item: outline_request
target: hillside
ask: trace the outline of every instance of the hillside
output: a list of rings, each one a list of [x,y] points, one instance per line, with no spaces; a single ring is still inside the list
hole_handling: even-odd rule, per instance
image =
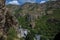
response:
[[[13,15],[16,9],[17,10],[21,7],[18,5],[13,5],[9,4],[11,5],[6,5],[7,9],[8,7],[11,13],[12,11]]]
[[[38,34],[42,35],[41,40],[53,40],[54,36],[58,33],[60,32],[60,24],[59,26],[60,22],[60,2],[58,1],[54,1],[50,2],[47,2],[42,4],[32,3],[34,4],[30,3],[25,3],[24,5],[18,6],[14,5],[16,6],[12,5],[10,6],[9,4],[9,7],[7,6],[9,8],[11,8],[9,9],[13,11],[11,12],[15,15],[18,20],[20,24],[21,26],[22,24],[22,27],[27,29],[31,31],[32,34]],[[13,12],[14,12],[15,13],[13,13]],[[30,39],[29,38],[29,40],[30,40]]]
[[[10,10],[13,12],[19,11],[16,13],[20,14],[24,14],[23,15],[28,13],[29,14],[37,15],[38,16],[42,14],[46,15],[44,14],[47,9],[48,15],[50,11],[51,13],[52,11],[52,10],[60,8],[60,2],[56,1],[58,2],[52,1],[54,2],[48,2],[41,4],[35,3],[31,4],[33,3],[26,3],[20,6],[18,5],[7,5],[7,6],[9,9]]]

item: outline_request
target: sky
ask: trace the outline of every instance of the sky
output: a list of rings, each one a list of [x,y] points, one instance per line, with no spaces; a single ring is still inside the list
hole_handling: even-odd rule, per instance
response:
[[[6,0],[6,4],[10,4],[21,5],[25,3],[25,2],[36,3],[43,3],[47,1],[48,0]]]

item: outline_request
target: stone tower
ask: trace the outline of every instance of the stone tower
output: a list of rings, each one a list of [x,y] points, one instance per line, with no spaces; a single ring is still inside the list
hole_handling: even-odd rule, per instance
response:
[[[2,35],[3,36],[9,34],[7,33],[10,27],[12,27],[17,28],[18,24],[18,22],[14,16],[13,16],[11,12],[10,14],[10,9],[9,11],[7,7],[6,9],[5,2],[7,0],[0,0],[0,39]]]

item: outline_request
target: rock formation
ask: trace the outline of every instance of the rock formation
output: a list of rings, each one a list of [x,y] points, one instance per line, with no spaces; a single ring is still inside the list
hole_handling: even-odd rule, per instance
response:
[[[0,40],[2,36],[5,37],[8,35],[8,31],[10,27],[12,27],[17,28],[18,24],[17,20],[16,19],[12,14],[10,11],[9,9],[8,11],[8,7],[7,9],[5,5],[5,0],[0,0]]]

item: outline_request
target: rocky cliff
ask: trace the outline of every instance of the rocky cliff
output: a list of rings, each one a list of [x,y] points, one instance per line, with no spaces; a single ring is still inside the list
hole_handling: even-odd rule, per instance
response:
[[[6,38],[7,38],[8,35],[8,32],[11,26],[11,27],[16,29],[18,25],[18,22],[15,17],[12,15],[12,13],[10,13],[10,10],[8,8],[6,8],[6,6],[5,6],[5,0],[0,0],[0,40],[5,40],[6,39],[7,40]],[[4,38],[5,38],[5,39]]]

